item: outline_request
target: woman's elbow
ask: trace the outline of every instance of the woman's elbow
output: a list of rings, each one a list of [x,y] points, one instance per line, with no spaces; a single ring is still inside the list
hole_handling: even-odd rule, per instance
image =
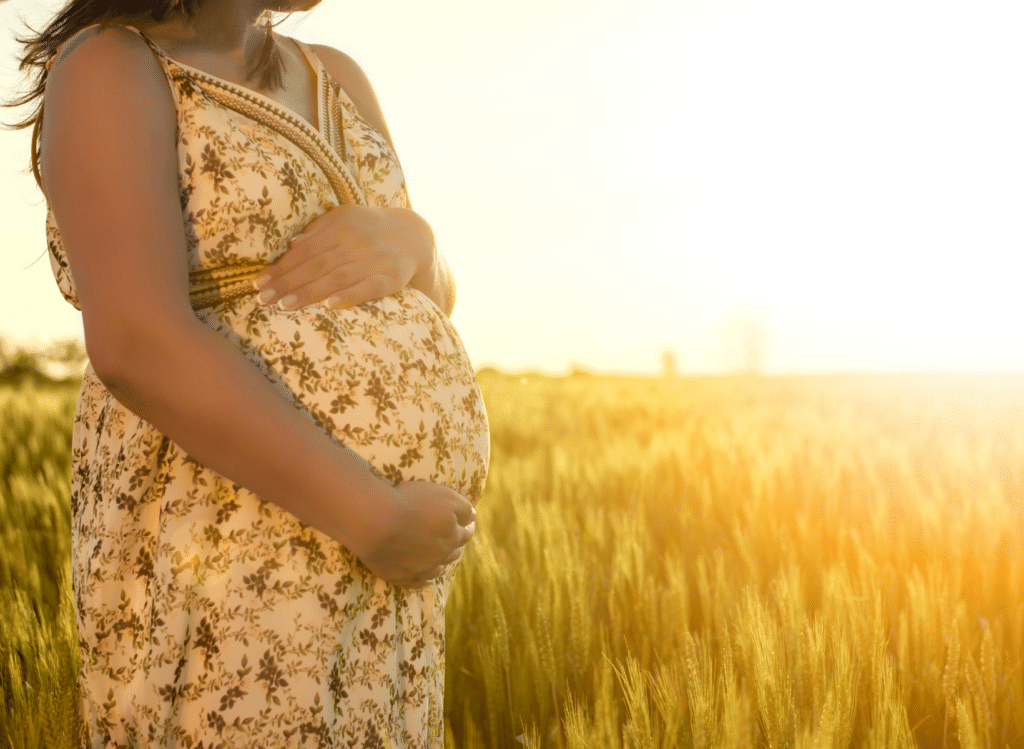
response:
[[[142,368],[159,367],[163,357],[177,355],[184,347],[182,340],[185,330],[181,325],[165,325],[155,326],[136,319],[107,325],[94,324],[85,326],[86,349],[93,370],[100,381],[113,392],[123,388],[134,380]]]

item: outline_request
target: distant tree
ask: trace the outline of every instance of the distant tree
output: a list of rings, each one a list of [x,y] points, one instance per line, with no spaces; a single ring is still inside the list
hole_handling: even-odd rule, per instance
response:
[[[84,341],[76,336],[52,341],[40,354],[48,374],[58,379],[76,378],[81,375],[88,357]]]
[[[740,332],[741,336],[740,341],[742,348],[744,371],[750,374],[760,374],[763,370],[768,338],[768,330],[761,320],[757,318],[750,318],[745,320]]]
[[[19,385],[27,381],[32,381],[36,382],[47,379],[40,368],[38,352],[33,351],[26,347],[12,344],[0,338],[0,384],[11,385]]]
[[[763,370],[770,336],[768,327],[759,311],[749,309],[739,309],[730,315],[724,322],[721,332],[726,353],[731,365],[748,374],[760,374]]]
[[[87,358],[84,342],[74,337],[53,341],[42,350],[36,350],[26,346],[14,344],[0,338],[0,384],[20,384],[28,381],[39,382],[57,382],[76,379],[81,375],[83,365]]]
[[[76,336],[54,340],[42,351],[42,356],[51,361],[63,364],[74,365],[84,364],[88,357],[84,341]]]
[[[666,348],[663,352],[661,358],[663,376],[667,379],[671,379],[677,376],[677,357],[672,349]]]

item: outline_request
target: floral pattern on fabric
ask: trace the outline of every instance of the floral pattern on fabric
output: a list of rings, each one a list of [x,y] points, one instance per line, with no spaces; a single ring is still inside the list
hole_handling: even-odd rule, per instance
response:
[[[83,666],[79,678],[90,747],[200,747],[204,749],[330,747],[439,747],[443,744],[444,608],[456,565],[423,591],[398,588],[375,577],[345,548],[291,515],[195,461],[165,435],[118,403],[87,366],[74,422],[72,455],[73,585]],[[448,485],[476,502],[484,486],[489,452],[487,419],[470,360],[448,319],[424,294],[409,290],[345,311],[315,305],[292,311],[260,306],[251,295],[198,311],[196,316],[239,349],[307,418],[389,481],[426,480]],[[177,101],[180,192],[190,269],[215,267],[247,260],[273,261],[311,220],[337,204],[336,194],[316,160],[281,132],[281,113],[270,106],[254,120],[220,105],[203,92],[211,83],[169,59],[148,38],[163,67]],[[370,205],[408,206],[402,171],[387,142],[360,116],[335,81],[329,80],[333,97],[323,129],[345,137],[343,157]],[[77,295],[52,210],[45,224],[53,271],[62,295],[77,308]]]

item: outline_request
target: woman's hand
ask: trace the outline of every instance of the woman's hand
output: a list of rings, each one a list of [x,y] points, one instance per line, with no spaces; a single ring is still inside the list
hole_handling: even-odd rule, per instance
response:
[[[282,309],[295,309],[322,302],[333,308],[347,308],[394,294],[407,286],[419,289],[449,315],[454,302],[454,286],[447,265],[437,252],[432,230],[425,220],[410,209],[398,208],[383,209],[357,204],[346,204],[332,209],[313,220],[291,241],[289,250],[268,267],[256,284],[260,292],[257,298],[263,304],[278,303]]]
[[[352,549],[363,563],[377,576],[389,582],[406,587],[423,587],[443,572],[444,566],[459,561],[465,546],[475,532],[475,510],[467,499],[448,487],[424,481],[408,481],[393,487],[399,499],[393,506],[384,508],[378,517],[378,527],[367,542],[368,549]]]

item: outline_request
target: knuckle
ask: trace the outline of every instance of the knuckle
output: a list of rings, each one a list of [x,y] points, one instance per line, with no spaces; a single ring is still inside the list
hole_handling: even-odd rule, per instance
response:
[[[373,235],[372,229],[365,224],[365,222],[360,222],[356,221],[351,226],[351,232],[354,239],[360,244],[367,244],[372,239]]]
[[[302,288],[303,284],[301,277],[301,272],[297,270],[292,270],[276,280],[274,285],[278,292],[277,298],[279,299]]]
[[[343,267],[336,267],[325,277],[333,287],[335,291],[341,292],[350,285],[350,277],[348,271]]]
[[[381,264],[381,275],[384,275],[393,277],[397,277],[399,273],[399,264],[394,257],[389,256],[382,259]]]
[[[315,276],[320,277],[324,275],[331,270],[331,267],[326,253],[319,253],[311,258],[308,262],[312,271]]]
[[[290,267],[300,263],[308,256],[308,239],[303,238],[302,240],[287,245],[287,251],[278,258],[275,262]]]

